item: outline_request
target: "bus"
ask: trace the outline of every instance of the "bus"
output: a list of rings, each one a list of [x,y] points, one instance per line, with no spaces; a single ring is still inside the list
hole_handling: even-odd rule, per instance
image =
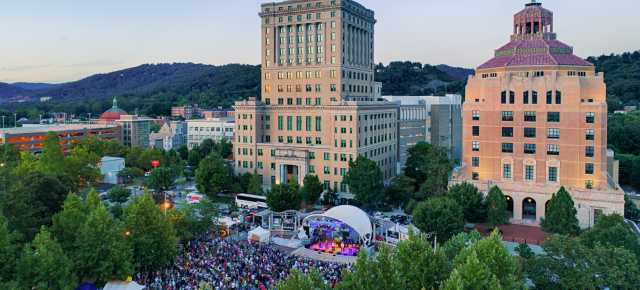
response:
[[[247,209],[268,208],[266,201],[266,197],[264,196],[249,194],[239,193],[238,195],[237,193],[235,200],[237,207]]]

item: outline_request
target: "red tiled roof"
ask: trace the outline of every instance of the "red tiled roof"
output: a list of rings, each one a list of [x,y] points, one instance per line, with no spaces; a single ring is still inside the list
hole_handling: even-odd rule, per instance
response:
[[[571,47],[557,40],[531,39],[519,40],[512,41],[496,50],[496,56],[478,67],[480,69],[517,66],[558,65],[585,66],[593,66],[592,64],[574,55]]]

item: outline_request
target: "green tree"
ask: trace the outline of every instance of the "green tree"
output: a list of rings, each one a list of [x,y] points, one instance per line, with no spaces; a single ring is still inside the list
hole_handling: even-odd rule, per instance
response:
[[[487,270],[498,279],[501,288],[506,289],[524,289],[524,281],[520,267],[516,258],[510,255],[503,243],[502,238],[495,229],[489,237],[478,241],[471,246],[464,249],[458,254],[454,260],[455,269],[468,262],[469,257],[475,255],[481,264],[487,267]]]
[[[54,240],[49,232],[43,227],[31,243],[25,246],[16,267],[16,280],[21,289],[73,289],[78,281],[72,270],[72,264],[69,258],[65,254],[60,245]]]
[[[178,149],[177,151],[179,155],[182,160],[186,161],[188,160],[189,152],[187,145],[181,145]]]
[[[555,235],[545,241],[543,247],[545,252],[528,260],[526,269],[528,278],[535,284],[537,289],[637,289],[637,285],[640,285],[640,271],[636,257],[628,250],[617,247],[609,247],[598,244],[592,248],[587,247],[577,238],[559,235]]]
[[[452,199],[445,197],[435,197],[419,203],[413,212],[413,219],[414,223],[422,232],[427,233],[433,232],[436,234],[438,241],[445,242],[454,235],[464,230],[464,224],[462,208]]]
[[[125,208],[124,217],[126,228],[132,233],[129,237],[132,245],[136,268],[141,271],[152,271],[157,270],[167,265],[173,261],[177,254],[177,247],[178,239],[173,224],[162,212],[148,193],[137,197]]]
[[[384,198],[383,193],[384,188],[383,181],[384,179],[381,171],[376,162],[373,161],[362,156],[360,156],[354,161],[349,161],[349,170],[343,180],[344,183],[348,185],[351,192],[355,194],[355,199],[366,209],[371,210],[379,208],[382,204]]]
[[[323,191],[323,186],[320,181],[317,175],[307,175],[304,179],[304,185],[301,190],[302,198],[306,205],[311,205],[311,206],[317,203]]]
[[[618,214],[612,214],[599,217],[595,225],[590,229],[583,233],[580,237],[581,242],[585,245],[591,248],[595,248],[598,245],[611,248],[612,247],[618,247],[623,248],[635,254],[640,261],[640,240],[637,234],[635,234],[628,224],[626,224],[623,217]]]
[[[107,196],[109,200],[113,203],[125,203],[129,198],[131,194],[130,190],[124,187],[118,185],[113,187],[107,192]]]
[[[112,280],[123,280],[127,277],[133,274],[133,259],[131,247],[127,241],[126,233],[131,231],[123,227],[121,223],[113,218],[101,203],[96,208],[92,209],[84,223],[77,234],[75,246],[73,250],[75,273],[82,279],[88,279],[95,280],[102,283]]]
[[[404,171],[407,176],[413,179],[415,183],[413,191],[420,191],[424,197],[429,195],[440,194],[446,192],[448,183],[448,178],[453,168],[453,163],[449,158],[445,149],[431,145],[425,142],[421,142],[408,149],[408,156]]]
[[[68,157],[64,161],[64,168],[60,168],[59,170],[63,170],[66,176],[70,177],[72,184],[71,190],[77,190],[97,183],[102,177],[99,169],[97,166],[100,160],[98,156],[82,147],[75,147],[70,150]]]
[[[384,195],[384,203],[394,207],[398,207],[406,204],[410,199],[412,195],[412,190],[415,181],[403,174],[393,178],[390,187],[385,188]]]
[[[342,281],[336,288],[342,290],[375,290],[402,289],[403,284],[398,274],[398,269],[402,269],[403,265],[399,265],[394,257],[392,250],[387,247],[382,246],[376,256],[368,256],[362,252],[359,254],[355,264],[350,272],[346,272]]]
[[[302,197],[300,193],[300,189],[298,183],[294,180],[287,182],[289,183],[272,185],[271,191],[267,194],[267,204],[271,210],[277,212],[281,212],[287,210],[295,210],[300,209],[300,205],[302,200]]]
[[[199,166],[200,163],[203,157],[198,149],[198,147],[196,147],[189,151],[187,161],[188,165],[196,167]]]
[[[441,282],[445,280],[450,272],[448,260],[444,252],[439,250],[435,251],[431,246],[430,242],[420,236],[410,233],[409,239],[398,243],[396,249],[394,258],[397,262],[402,267],[399,271],[399,278],[402,284],[401,289],[417,290],[426,289],[437,289]]]
[[[5,283],[10,282],[14,276],[15,272],[14,269],[16,262],[18,251],[18,246],[15,234],[10,231],[8,227],[8,223],[5,217],[0,213],[0,261],[2,261],[0,264],[0,288]]]
[[[465,262],[457,266],[449,278],[444,282],[442,289],[445,290],[482,290],[487,289],[498,290],[503,289],[499,282],[498,278],[490,271],[486,265],[481,263],[478,258],[476,253],[472,252],[467,258]]]
[[[252,174],[248,184],[247,187],[247,193],[254,194],[263,195],[264,193],[262,186],[262,176],[257,174]]]
[[[453,261],[456,256],[463,250],[473,245],[477,242],[482,240],[482,236],[479,232],[475,230],[470,232],[462,232],[454,236],[444,243],[441,249],[445,254],[448,260]]]
[[[196,172],[195,176],[197,189],[211,198],[215,198],[220,191],[227,189],[229,189],[232,182],[232,178],[230,170],[221,157],[216,154],[211,154],[201,161]]]
[[[278,283],[275,288],[281,290],[328,290],[332,288],[325,284],[322,276],[317,269],[312,269],[308,274],[304,274],[298,270],[294,269],[286,279]]]
[[[483,196],[474,185],[466,182],[454,185],[447,191],[446,196],[456,201],[463,209],[464,217],[466,221],[475,223],[482,222],[486,219],[486,208]]]
[[[169,189],[173,186],[175,179],[175,174],[170,168],[162,166],[164,167],[159,167],[152,170],[151,174],[149,176],[148,182],[148,186],[158,192],[163,192]]]
[[[577,211],[575,208],[574,203],[569,193],[565,189],[563,186],[552,197],[549,201],[545,216],[541,222],[541,228],[548,233],[552,233],[570,235],[577,235],[580,230],[577,215]]]
[[[487,206],[487,222],[490,227],[496,227],[503,224],[508,223],[507,214],[506,210],[507,206],[506,198],[502,192],[497,186],[493,186],[490,190],[488,194],[486,202]]]
[[[60,210],[64,200],[69,190],[54,176],[36,171],[23,174],[20,179],[16,183],[5,195],[1,196],[0,209],[8,220],[10,228],[21,234],[25,241],[31,240],[39,230],[42,225],[51,226],[51,217]]]
[[[60,170],[64,169],[65,158],[62,147],[60,144],[60,139],[56,132],[48,132],[47,137],[43,143],[42,154],[39,160],[39,165],[41,169],[45,172],[50,173],[56,173]]]
[[[214,203],[207,199],[203,199],[200,203],[192,204],[179,208],[172,209],[169,213],[169,219],[173,222],[178,237],[183,241],[191,240],[192,239],[211,230],[215,223],[219,215],[217,206]]]
[[[87,211],[87,207],[83,201],[74,193],[69,193],[64,202],[62,211],[55,214],[52,219],[53,223],[51,230],[53,235],[60,244],[67,254],[68,252],[71,258],[74,257],[76,242],[79,233],[86,221],[88,213]]]

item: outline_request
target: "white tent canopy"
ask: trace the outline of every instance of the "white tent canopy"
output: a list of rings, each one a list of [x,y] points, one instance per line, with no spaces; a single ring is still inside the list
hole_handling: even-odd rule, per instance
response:
[[[134,282],[116,281],[112,281],[107,283],[103,289],[104,290],[141,290],[145,288],[146,287]]]
[[[259,226],[254,229],[248,232],[248,233],[247,237],[248,241],[256,241],[262,243],[268,243],[270,238],[270,231]]]
[[[369,216],[359,208],[351,205],[343,205],[341,206],[337,206],[330,209],[322,214],[313,214],[306,217],[303,222],[304,225],[310,218],[327,217],[341,222],[352,228],[364,242],[370,242],[373,236],[373,227]]]

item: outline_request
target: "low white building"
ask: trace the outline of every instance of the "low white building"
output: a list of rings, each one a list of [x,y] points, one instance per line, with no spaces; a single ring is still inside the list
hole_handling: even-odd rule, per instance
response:
[[[114,184],[118,184],[118,173],[125,168],[125,159],[120,157],[116,157],[104,156],[101,160],[99,166],[101,174],[103,177],[103,183]]]
[[[189,149],[192,149],[196,146],[201,144],[205,139],[211,139],[216,142],[224,139],[232,141],[234,136],[234,132],[235,122],[234,118],[212,118],[210,119],[188,120],[187,123],[187,144]]]

